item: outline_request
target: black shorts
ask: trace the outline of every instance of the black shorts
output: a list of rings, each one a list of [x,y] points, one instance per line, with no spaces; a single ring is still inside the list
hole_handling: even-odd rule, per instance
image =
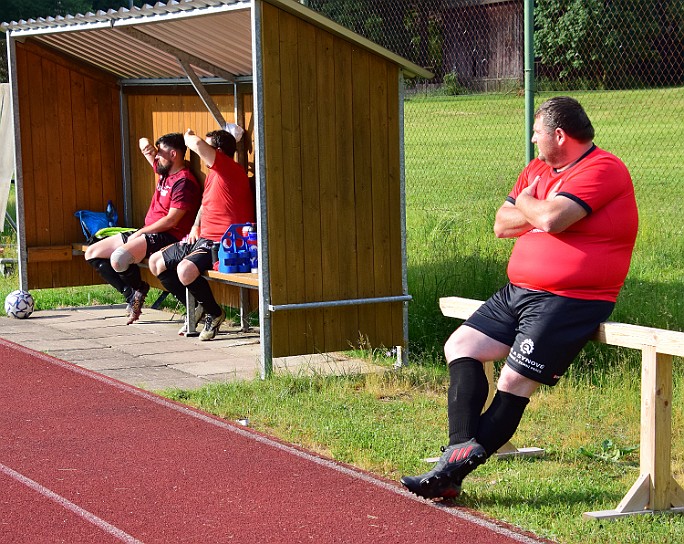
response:
[[[609,301],[573,299],[542,291],[529,290],[508,284],[487,300],[464,324],[477,330],[493,339],[512,347],[505,363],[521,375],[546,385],[555,385],[584,346],[596,331],[599,325],[609,317],[615,305]]]
[[[165,232],[159,233],[146,233],[145,236],[147,246],[146,249],[146,257],[148,257],[152,254],[171,244],[174,244],[178,242],[177,238]],[[124,232],[120,234],[124,243],[125,244],[133,233],[133,232]]]
[[[193,244],[182,242],[175,243],[162,249],[162,254],[166,268],[169,270],[175,270],[180,262],[184,259],[191,261],[199,269],[200,273],[212,269],[214,264],[218,259],[218,248],[220,243],[204,238],[200,238]]]

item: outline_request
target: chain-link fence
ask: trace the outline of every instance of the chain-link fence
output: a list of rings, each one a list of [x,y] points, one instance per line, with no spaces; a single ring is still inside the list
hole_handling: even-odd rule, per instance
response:
[[[432,338],[443,336],[453,326],[440,320],[436,299],[449,294],[484,299],[505,281],[505,267],[512,242],[496,240],[491,231],[495,214],[525,163],[524,46],[524,0],[310,0],[307,5],[436,74],[431,81],[407,81],[405,108],[405,140],[408,222],[409,288],[414,297],[411,313],[411,338],[421,344],[428,344]],[[633,174],[642,221],[632,267],[613,319],[684,331],[682,288],[684,281],[684,249],[682,219],[684,188],[684,0],[537,0],[534,10],[535,106],[552,95],[568,94],[582,102],[594,124],[597,144],[621,157]]]

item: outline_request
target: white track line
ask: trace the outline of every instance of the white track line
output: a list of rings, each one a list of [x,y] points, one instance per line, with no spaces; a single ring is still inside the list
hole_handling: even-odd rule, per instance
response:
[[[174,403],[164,398],[98,373],[80,367],[72,363],[65,362],[50,356],[10,342],[18,350],[39,358],[47,362],[110,385],[138,396],[155,403],[218,427],[281,450],[334,470],[383,489],[440,510],[447,514],[480,526],[493,532],[525,544],[542,544],[550,541],[541,540],[525,535],[520,534],[494,522],[460,509],[452,508],[416,496],[400,487],[378,479],[327,459],[321,458],[268,438],[245,430],[212,416],[200,412],[185,406]]]
[[[105,532],[117,538],[123,542],[131,544],[142,544],[142,542],[123,531],[115,527],[93,514],[80,507],[58,494],[48,489],[27,477],[0,463],[0,471],[15,480],[37,492],[77,515],[79,517],[87,521],[96,526]]]

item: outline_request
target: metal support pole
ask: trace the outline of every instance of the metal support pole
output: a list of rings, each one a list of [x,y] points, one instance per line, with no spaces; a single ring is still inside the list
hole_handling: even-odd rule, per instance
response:
[[[524,5],[524,73],[525,99],[525,140],[526,162],[530,162],[534,157],[534,147],[531,141],[534,119],[534,103],[535,85],[534,62],[534,0],[525,0]]]
[[[401,238],[402,285],[402,294],[408,295],[408,268],[407,245],[406,191],[405,168],[404,100],[405,80],[402,72],[400,70],[398,81],[399,107],[398,115],[400,162],[400,204]],[[397,365],[405,366],[408,362],[409,332],[409,324],[408,301],[404,301],[402,307],[402,334],[403,346],[398,346],[397,353]]]
[[[270,302],[270,266],[268,254],[268,213],[266,199],[267,174],[265,160],[265,148],[263,91],[264,83],[261,30],[262,1],[254,1],[252,9],[252,33],[254,110],[253,108],[256,189],[257,195],[258,266],[259,280],[259,306],[261,361],[260,375],[263,380],[271,376],[273,362],[271,313],[268,309]]]
[[[8,75],[10,84],[14,134],[15,166],[16,225],[17,239],[17,254],[19,277],[19,289],[29,291],[27,267],[28,263],[27,253],[25,223],[25,207],[23,185],[23,169],[20,120],[19,113],[19,96],[17,72],[16,47],[13,33],[9,32],[7,38]]]

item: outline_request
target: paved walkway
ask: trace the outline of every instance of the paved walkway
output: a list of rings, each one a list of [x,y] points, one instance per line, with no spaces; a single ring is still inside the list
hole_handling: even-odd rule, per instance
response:
[[[176,335],[182,323],[182,318],[169,312],[145,308],[139,322],[127,327],[123,305],[70,308],[36,312],[27,320],[0,318],[0,337],[138,387],[152,391],[170,388],[195,389],[208,383],[258,378],[260,351],[258,329],[245,333],[240,331],[239,326],[224,323],[215,340],[203,342],[196,338],[186,338]],[[292,372],[351,373],[379,371],[381,367],[339,353],[274,359],[273,366],[275,372]]]

